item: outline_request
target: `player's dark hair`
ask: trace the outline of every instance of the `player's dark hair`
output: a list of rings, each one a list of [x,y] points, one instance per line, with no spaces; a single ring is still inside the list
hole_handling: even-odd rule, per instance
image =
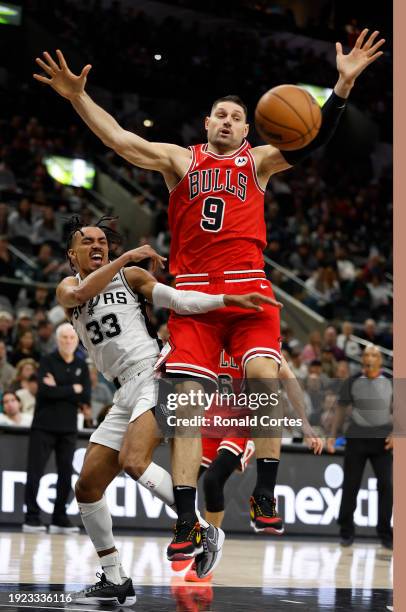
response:
[[[245,114],[245,118],[247,119],[248,115],[248,111],[247,107],[240,97],[236,95],[229,95],[219,98],[213,102],[211,111],[220,103],[223,102],[232,102],[238,105],[243,109]]]
[[[69,255],[69,251],[72,247],[73,240],[77,232],[83,235],[83,227],[97,227],[103,231],[106,236],[109,248],[110,248],[112,244],[122,244],[122,238],[120,234],[111,228],[108,224],[108,222],[119,219],[117,217],[107,216],[103,216],[96,222],[92,224],[84,223],[80,217],[74,214],[68,221],[66,228],[67,233],[66,248],[66,256],[73,272],[76,272]]]

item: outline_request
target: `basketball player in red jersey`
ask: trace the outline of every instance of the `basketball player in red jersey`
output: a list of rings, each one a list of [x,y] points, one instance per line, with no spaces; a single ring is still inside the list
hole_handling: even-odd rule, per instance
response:
[[[225,505],[224,488],[227,481],[235,471],[243,472],[255,451],[255,446],[250,437],[249,427],[239,427],[234,430],[225,430],[225,436],[221,437],[222,429],[209,426],[202,430],[202,458],[199,473],[199,478],[203,476],[203,485],[206,511],[205,520],[217,527],[222,527]],[[315,454],[320,455],[323,448],[323,441],[315,435],[304,412],[303,391],[283,355],[279,376],[292,406],[302,420],[306,443]],[[227,395],[233,394],[237,396],[244,391],[242,368],[222,350],[218,371],[220,393]],[[272,492],[272,502],[274,509],[271,516],[256,516],[251,513],[251,526],[255,532],[263,532],[279,535],[284,533],[283,521],[276,511],[276,501]],[[223,406],[215,407],[206,413],[207,417],[222,414],[226,418],[243,416],[246,411],[229,408],[227,400]],[[198,578],[194,563],[185,575],[186,582],[207,582],[211,580],[212,572],[203,578]],[[276,469],[279,465],[280,449],[279,438],[274,438],[273,459]],[[174,562],[173,567],[177,572],[190,566],[190,562],[178,563]],[[272,491],[276,483],[276,473],[275,482],[271,485]]]
[[[184,289],[200,289],[208,293],[222,293],[232,282],[241,292],[258,291],[272,296],[272,289],[264,274],[262,252],[266,244],[265,225],[263,215],[263,193],[271,176],[290,167],[327,142],[334,132],[356,79],[366,67],[380,57],[383,39],[377,41],[378,31],[368,36],[368,30],[363,30],[350,53],[344,54],[340,43],[336,44],[339,77],[332,94],[322,109],[322,126],[316,139],[299,151],[282,152],[269,144],[251,149],[246,139],[249,130],[246,108],[237,96],[216,100],[205,122],[209,142],[188,149],[172,144],[150,142],[124,129],[85,93],[85,85],[91,66],[86,64],[80,75],[74,75],[69,69],[61,51],[57,51],[57,62],[46,52],[36,60],[47,76],[35,74],[35,79],[50,86],[69,101],[87,125],[106,145],[134,165],[161,172],[171,195],[169,211],[172,239],[170,270],[176,277],[177,286]],[[193,317],[181,322],[175,315],[171,317],[170,328],[173,349],[166,363],[167,371],[182,377],[187,374],[215,380],[218,358],[223,347],[241,361],[246,377],[258,381],[270,381],[277,378],[281,360],[279,345],[279,310],[269,306],[255,318],[237,310]],[[174,440],[173,459],[174,494],[179,516],[173,544],[167,551],[170,559],[174,549],[189,548],[199,529],[195,522],[195,488],[201,453],[200,438],[179,437]],[[253,495],[253,511],[256,516],[271,513],[271,494],[268,484],[273,478],[271,458],[272,437],[260,438],[256,439],[258,478]]]

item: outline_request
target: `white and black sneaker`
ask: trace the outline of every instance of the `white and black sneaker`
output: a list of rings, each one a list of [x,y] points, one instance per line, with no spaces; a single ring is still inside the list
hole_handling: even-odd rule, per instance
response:
[[[25,533],[36,533],[45,532],[47,528],[38,517],[26,517],[25,520],[24,524],[22,526],[22,531]]]
[[[201,527],[203,551],[195,557],[196,567],[196,573],[199,578],[203,578],[213,571],[220,561],[222,556],[222,549],[225,539],[225,532],[221,529],[210,524],[207,528]]]
[[[53,517],[50,525],[49,526],[49,533],[54,534],[66,534],[64,535],[72,534],[80,532],[80,528],[77,526],[72,525],[72,524],[67,516],[61,516],[59,517]]]
[[[107,580],[104,573],[95,573],[100,580],[93,585],[73,595],[72,603],[79,604],[110,604],[124,606],[130,606],[136,603],[136,597],[131,578],[127,578],[123,584],[119,585],[113,583]]]

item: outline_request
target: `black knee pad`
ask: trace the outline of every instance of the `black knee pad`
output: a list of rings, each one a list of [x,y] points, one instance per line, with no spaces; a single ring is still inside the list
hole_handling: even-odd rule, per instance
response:
[[[224,487],[227,480],[239,465],[241,455],[237,456],[229,451],[223,449],[219,451],[217,458],[211,464],[205,473],[203,484],[205,496],[205,502],[207,511],[212,512],[220,512],[224,510]]]

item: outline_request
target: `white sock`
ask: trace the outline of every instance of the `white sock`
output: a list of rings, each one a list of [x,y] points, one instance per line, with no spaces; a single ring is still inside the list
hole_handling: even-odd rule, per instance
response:
[[[176,509],[173,491],[173,482],[169,473],[160,466],[153,462],[152,461],[142,475],[138,478],[137,482],[149,490],[160,499],[169,506],[176,512]]]
[[[115,584],[120,584],[124,581],[121,575],[120,568],[121,565],[118,551],[115,551],[100,558],[101,565],[104,572],[106,576],[107,580]]]
[[[112,520],[110,512],[107,505],[104,495],[98,502],[86,503],[78,502],[79,509],[84,527],[94,546],[97,552],[115,548],[115,544],[112,529]]]
[[[115,548],[115,544],[112,529],[112,519],[104,495],[101,500],[91,503],[78,502],[79,509],[84,527],[96,550],[98,552]],[[117,584],[121,584],[127,577],[125,572],[121,565],[119,555],[117,551],[101,557],[102,566],[108,580]],[[102,565],[107,562],[107,566]]]

